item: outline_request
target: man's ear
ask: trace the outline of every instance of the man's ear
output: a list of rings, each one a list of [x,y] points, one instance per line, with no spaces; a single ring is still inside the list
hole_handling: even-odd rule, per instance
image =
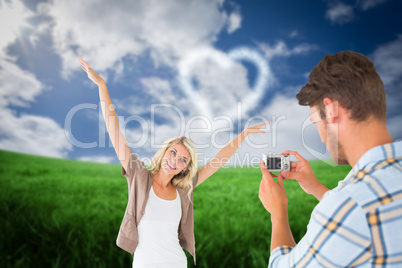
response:
[[[323,99],[323,103],[325,106],[325,110],[326,120],[330,123],[334,123],[338,122],[339,118],[338,119],[339,113],[339,105],[337,100],[331,99],[326,97],[326,98]]]

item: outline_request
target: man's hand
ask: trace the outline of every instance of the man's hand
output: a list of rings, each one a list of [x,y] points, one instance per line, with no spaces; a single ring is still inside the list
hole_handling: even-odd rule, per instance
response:
[[[260,165],[262,173],[262,179],[259,192],[259,197],[266,210],[271,213],[271,220],[277,217],[281,218],[286,217],[287,219],[287,214],[288,200],[283,183],[283,179],[281,175],[278,176],[278,182],[276,183],[273,178],[275,175],[271,174],[267,169],[263,160],[262,162],[261,160]]]
[[[293,179],[297,180],[302,189],[308,194],[312,194],[320,201],[322,197],[328,189],[328,188],[323,185],[316,177],[308,161],[306,160],[296,152],[292,151],[285,151],[281,154],[287,154],[294,155],[298,161],[297,162],[291,161],[291,167],[290,171],[281,171],[280,175],[284,177],[284,179]]]
[[[278,182],[275,182],[273,178],[274,177],[267,169],[263,160],[262,162],[261,160],[260,165],[263,177],[260,186],[259,197],[264,206],[267,211],[271,213],[272,232],[271,233],[271,252],[276,248],[280,246],[285,246],[294,247],[296,244],[293,238],[292,232],[291,232],[288,219],[288,200],[283,183],[283,178],[280,174],[278,177]]]

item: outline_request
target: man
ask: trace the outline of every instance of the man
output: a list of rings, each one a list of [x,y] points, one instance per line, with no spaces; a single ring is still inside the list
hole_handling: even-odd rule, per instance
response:
[[[394,142],[386,126],[386,98],[383,84],[372,62],[366,56],[350,51],[345,51],[324,57],[312,71],[308,81],[297,96],[300,105],[310,105],[311,116],[310,120],[316,124],[320,136],[335,163],[344,165],[349,163],[353,168],[344,180],[334,189],[330,191],[317,180],[308,162],[297,153],[290,151],[282,152],[294,155],[298,161],[292,162],[290,171],[280,173],[277,183],[273,180],[273,176],[266,168],[263,162],[260,163],[263,177],[260,187],[259,196],[266,210],[271,213],[272,231],[269,267],[348,267],[352,266],[367,267],[402,267],[402,142]],[[305,192],[313,195],[321,201],[314,209],[305,235],[299,243],[295,243],[288,223],[287,198],[283,183],[283,179],[296,179]]]

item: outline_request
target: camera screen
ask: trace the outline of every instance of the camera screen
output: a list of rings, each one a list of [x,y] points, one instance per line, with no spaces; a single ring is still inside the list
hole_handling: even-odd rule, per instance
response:
[[[281,169],[281,158],[279,157],[268,157],[267,162],[267,168],[270,169]]]

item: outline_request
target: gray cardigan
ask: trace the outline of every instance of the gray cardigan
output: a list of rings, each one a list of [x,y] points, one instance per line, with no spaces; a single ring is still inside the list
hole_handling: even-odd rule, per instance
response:
[[[128,202],[122,223],[118,235],[116,243],[119,247],[133,255],[138,245],[138,234],[137,227],[141,219],[145,212],[145,208],[153,180],[152,175],[148,170],[143,162],[138,159],[134,154],[131,154],[129,162],[129,166],[127,171],[122,167],[122,175],[127,178],[128,186]],[[188,189],[183,189],[177,188],[181,200],[182,212],[182,217],[179,226],[178,233],[180,245],[190,253],[194,257],[194,262],[196,264],[194,230],[193,203],[193,192],[198,180],[198,173],[193,179],[193,189],[189,198],[188,193]]]

